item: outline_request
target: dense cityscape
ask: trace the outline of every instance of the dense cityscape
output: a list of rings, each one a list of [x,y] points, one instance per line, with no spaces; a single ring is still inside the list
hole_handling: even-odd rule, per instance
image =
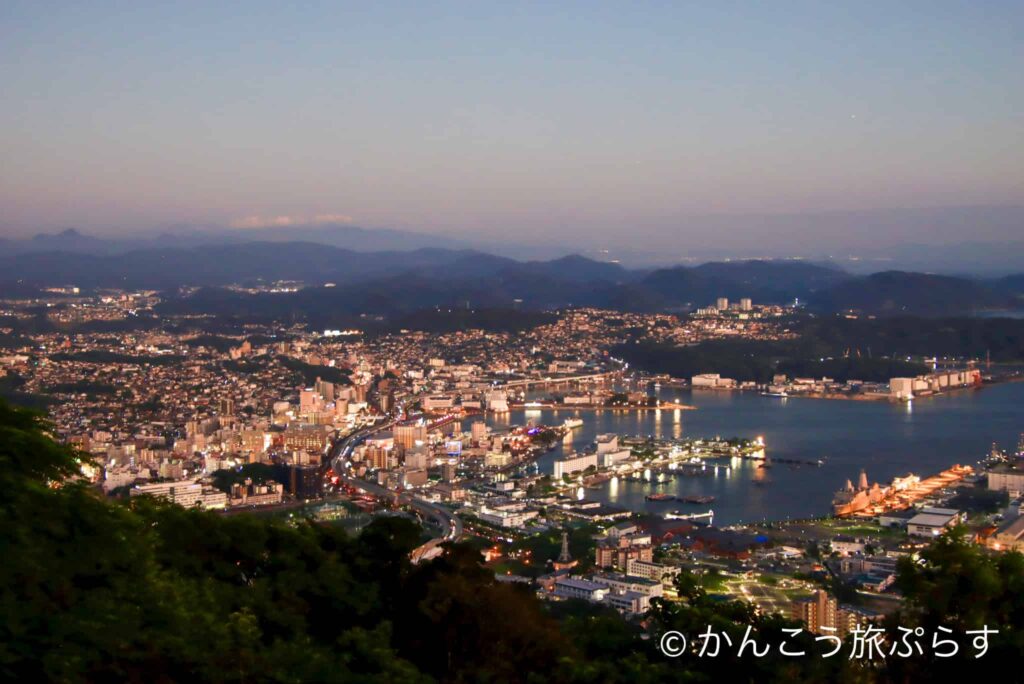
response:
[[[2,303],[8,339],[0,368],[17,397],[46,409],[54,437],[86,457],[76,478],[111,500],[156,499],[221,515],[251,514],[298,524],[330,525],[355,535],[378,519],[397,515],[422,525],[424,541],[409,552],[411,563],[431,562],[455,542],[475,550],[496,581],[527,587],[543,602],[584,601],[641,624],[659,601],[685,601],[683,577],[710,595],[749,603],[758,614],[786,616],[816,633],[852,638],[905,608],[897,578],[901,559],[914,559],[953,527],[989,552],[1003,553],[1024,547],[1020,495],[1024,491],[1023,444],[1008,454],[997,447],[979,464],[898,477],[890,484],[870,483],[863,469],[856,483],[839,484],[831,509],[807,519],[714,525],[715,495],[673,495],[670,483],[754,466],[754,483],[770,488],[769,467],[814,469],[824,461],[775,457],[764,438],[600,433],[591,444],[576,448],[574,435],[597,414],[680,415],[697,407],[660,397],[664,387],[691,394],[745,392],[776,400],[870,400],[901,404],[1017,378],[1013,371],[996,372],[975,359],[906,359],[928,370],[916,376],[874,380],[789,377],[778,372],[764,383],[702,372],[685,379],[636,369],[614,353],[630,345],[697,347],[726,340],[759,343],[799,340],[807,318],[799,307],[720,298],[687,314],[641,313],[586,308],[551,311],[535,324],[513,332],[467,328],[444,332],[333,330],[311,331],[304,325],[245,324],[232,334],[205,332],[192,315],[162,317],[159,326],[136,329],[132,320],[153,315],[161,293],[104,290],[91,295],[71,285]],[[631,509],[588,498],[587,491],[621,482],[646,486],[645,507]],[[950,459],[981,461],[978,454],[948,454]],[[514,411],[530,417],[521,425],[508,421]],[[543,467],[539,464],[560,444],[559,454]]]
[[[94,683],[747,684],[1024,681],[1024,67],[1022,3],[572,3],[84,3],[11,1],[0,8],[0,465],[0,682]]]

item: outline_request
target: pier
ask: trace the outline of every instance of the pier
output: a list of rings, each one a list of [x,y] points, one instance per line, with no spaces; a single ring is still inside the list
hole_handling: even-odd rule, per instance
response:
[[[664,515],[666,520],[694,520],[706,518],[712,522],[714,514],[712,509],[706,512],[702,513],[690,513],[686,514],[669,512]]]
[[[766,465],[777,464],[805,465],[820,466],[824,464],[824,459],[811,460],[788,458],[776,458],[765,458],[763,459]]]
[[[915,503],[932,495],[941,490],[957,484],[975,472],[971,466],[954,465],[954,466],[934,476],[898,488],[894,486],[887,487],[882,498],[863,507],[855,507],[856,504],[849,505],[847,510],[835,511],[836,518],[872,518],[883,513],[908,509]]]

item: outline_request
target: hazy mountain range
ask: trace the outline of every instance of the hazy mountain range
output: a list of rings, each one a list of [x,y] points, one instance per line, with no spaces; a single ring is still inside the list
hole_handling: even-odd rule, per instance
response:
[[[619,264],[572,255],[550,260],[517,260],[473,250],[436,247],[364,252],[312,242],[246,242],[192,246],[152,246],[124,251],[99,250],[94,239],[73,231],[54,238],[64,240],[64,249],[32,249],[0,256],[0,290],[8,295],[41,286],[74,285],[83,288],[141,288],[167,291],[169,298],[163,310],[265,318],[301,318],[323,324],[361,315],[393,316],[431,307],[548,309],[569,306],[591,306],[641,311],[683,311],[711,305],[717,297],[749,297],[759,303],[787,303],[797,299],[820,311],[856,310],[875,315],[972,315],[984,311],[1018,308],[1024,288],[1024,274],[989,280],[896,271],[857,275],[830,266],[791,260],[751,260],[651,269],[628,269]],[[225,289],[226,285],[268,283],[280,280],[300,281],[307,287],[291,294],[251,294]],[[177,288],[188,285],[203,288],[188,298],[175,296]],[[32,241],[40,248],[49,238]]]
[[[657,231],[650,227],[626,225],[612,231],[609,227],[550,233],[541,237],[511,228],[496,238],[494,232],[444,235],[384,228],[366,228],[346,223],[333,222],[241,227],[218,225],[176,225],[158,230],[141,229],[99,237],[71,229],[19,239],[0,239],[0,253],[21,254],[55,250],[98,255],[113,255],[142,249],[179,248],[264,242],[310,242],[362,252],[407,251],[428,248],[477,251],[520,260],[544,260],[576,253],[600,261],[614,261],[632,268],[654,268],[683,264],[691,266],[712,261],[797,258],[862,274],[888,270],[922,271],[946,274],[993,277],[1024,272],[1024,207],[979,207],[928,209],[901,209],[774,215],[712,215],[681,218],[677,231]]]
[[[327,224],[321,225],[234,229],[214,226],[199,228],[186,226],[175,229],[137,237],[96,237],[71,228],[55,233],[40,233],[25,239],[0,239],[0,246],[7,254],[24,254],[51,251],[60,251],[96,255],[114,255],[143,249],[178,248],[218,245],[234,245],[252,242],[307,242],[347,248],[356,251],[406,251],[430,247],[461,248],[467,246],[457,240],[426,234],[386,229],[366,229],[349,225]]]

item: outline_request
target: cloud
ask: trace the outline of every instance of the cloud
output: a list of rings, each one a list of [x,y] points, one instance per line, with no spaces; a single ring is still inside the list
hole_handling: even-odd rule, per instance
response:
[[[314,216],[300,215],[289,215],[265,216],[255,215],[237,219],[231,221],[230,226],[234,228],[247,229],[257,228],[280,227],[343,224],[351,223],[355,220],[351,216],[343,214],[319,214]]]

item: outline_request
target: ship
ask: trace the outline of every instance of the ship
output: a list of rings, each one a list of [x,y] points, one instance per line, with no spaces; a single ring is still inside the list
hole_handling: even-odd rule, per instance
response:
[[[881,502],[888,495],[890,487],[880,487],[877,482],[869,486],[866,472],[862,469],[857,488],[854,487],[851,481],[847,480],[845,487],[835,493],[832,503],[834,515],[839,516],[850,515],[867,509]]]
[[[680,497],[678,500],[684,503],[695,504],[707,504],[715,501],[716,497],[711,495],[692,495],[690,496]]]
[[[669,472],[677,476],[710,476],[714,473],[714,469],[710,469],[702,466],[701,467],[697,467],[690,465],[683,465]]]
[[[600,488],[600,485],[612,479],[614,475],[610,473],[601,473],[585,478],[583,484],[584,488],[596,489]]]
[[[658,493],[654,494],[645,495],[645,501],[658,502],[672,501],[676,499],[673,495],[664,493]]]
[[[570,430],[579,428],[583,426],[583,420],[579,418],[566,418],[563,425],[566,429]]]
[[[767,391],[761,392],[761,396],[773,397],[786,398],[790,395],[784,390],[779,391]]]

